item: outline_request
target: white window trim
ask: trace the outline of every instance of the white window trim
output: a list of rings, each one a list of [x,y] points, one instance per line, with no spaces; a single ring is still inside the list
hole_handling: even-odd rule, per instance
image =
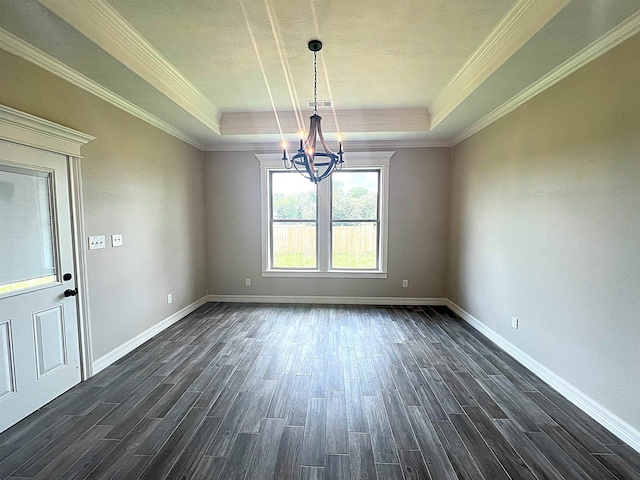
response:
[[[262,277],[299,278],[358,278],[362,279],[387,278],[388,235],[389,215],[388,203],[389,199],[389,168],[390,160],[396,151],[379,151],[375,152],[350,152],[345,155],[345,168],[379,168],[381,173],[380,189],[380,270],[333,270],[321,265],[317,270],[297,270],[269,269],[270,244],[269,231],[269,171],[274,170],[283,170],[283,164],[280,154],[255,154],[260,163],[261,175],[261,217],[262,247]],[[329,233],[330,218],[317,218],[318,226],[319,246],[324,246],[328,250],[323,258],[329,259],[330,239],[326,238]],[[318,190],[319,199],[329,194],[329,182],[320,182]]]

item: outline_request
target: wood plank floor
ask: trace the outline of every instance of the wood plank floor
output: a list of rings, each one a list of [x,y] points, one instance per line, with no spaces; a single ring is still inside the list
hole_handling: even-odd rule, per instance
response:
[[[102,372],[63,395],[0,435],[0,479],[297,479],[486,479],[640,479],[640,455],[549,388],[546,384],[460,320],[447,308],[236,304],[207,304]]]

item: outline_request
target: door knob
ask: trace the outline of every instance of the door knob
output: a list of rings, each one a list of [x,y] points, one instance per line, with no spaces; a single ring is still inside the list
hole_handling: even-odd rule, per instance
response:
[[[64,291],[64,296],[67,297],[76,296],[78,293],[77,287],[76,289],[68,289]]]

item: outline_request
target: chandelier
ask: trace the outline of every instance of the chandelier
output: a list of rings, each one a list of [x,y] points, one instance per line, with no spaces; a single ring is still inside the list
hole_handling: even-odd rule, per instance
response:
[[[299,132],[300,141],[298,152],[289,160],[287,153],[287,142],[283,140],[282,144],[284,165],[286,169],[294,168],[307,179],[316,184],[327,177],[335,170],[341,170],[344,162],[343,160],[342,135],[338,135],[339,149],[338,153],[333,153],[327,145],[322,132],[321,123],[322,118],[318,115],[317,108],[317,52],[322,49],[322,42],[318,40],[312,40],[308,42],[308,49],[314,53],[314,108],[310,120],[309,132],[306,136],[304,131]],[[323,152],[317,150],[316,145],[318,138],[324,150]]]

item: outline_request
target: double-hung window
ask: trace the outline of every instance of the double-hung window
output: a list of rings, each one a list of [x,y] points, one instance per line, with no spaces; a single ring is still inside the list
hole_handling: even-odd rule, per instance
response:
[[[389,161],[394,152],[377,152],[363,153],[357,152],[345,157],[345,168],[341,171],[335,171],[327,178],[316,185],[294,170],[286,170],[276,155],[257,155],[261,165],[262,175],[262,262],[263,276],[284,277],[319,277],[386,278],[387,253],[388,179]]]

